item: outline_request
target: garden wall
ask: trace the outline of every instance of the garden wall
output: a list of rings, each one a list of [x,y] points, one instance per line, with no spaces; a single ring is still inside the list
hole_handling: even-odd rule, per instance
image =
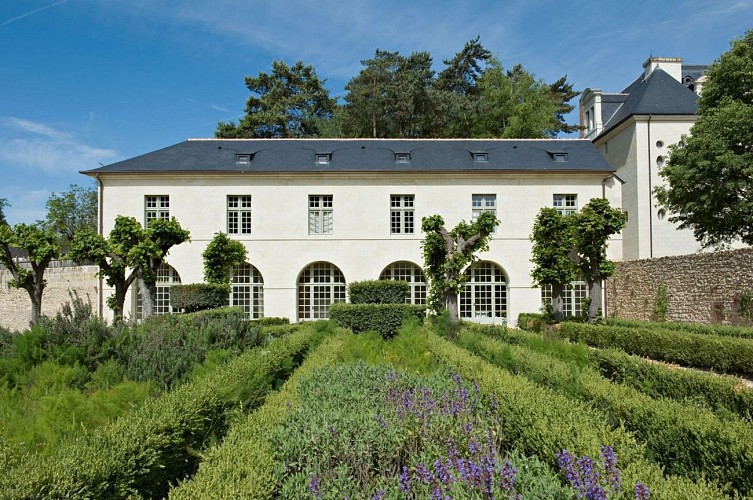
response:
[[[666,286],[668,301],[665,318],[670,321],[740,324],[745,322],[740,315],[740,300],[742,291],[753,292],[753,247],[744,249],[618,262],[615,275],[606,282],[606,315],[643,320],[653,319],[660,283]]]
[[[75,291],[81,299],[92,304],[94,311],[97,311],[97,266],[68,266],[50,268],[45,271],[45,277],[47,284],[42,299],[42,314],[52,316],[61,309],[62,305],[70,300],[69,291]],[[27,291],[20,289],[10,288],[9,283],[13,276],[5,268],[0,268],[0,326],[13,330],[22,331],[28,328],[31,311],[31,304]]]

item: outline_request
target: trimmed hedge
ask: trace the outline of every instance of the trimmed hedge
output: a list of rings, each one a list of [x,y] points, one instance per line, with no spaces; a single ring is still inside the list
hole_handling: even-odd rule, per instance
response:
[[[169,499],[224,498],[275,499],[275,451],[271,448],[269,436],[293,410],[297,402],[297,388],[299,381],[310,376],[315,369],[335,363],[342,349],[346,335],[341,330],[340,335],[326,339],[306,360],[283,386],[279,392],[269,396],[264,405],[231,428],[222,443],[209,451],[194,477],[171,490],[169,494]]]
[[[730,412],[749,421],[753,421],[753,389],[746,388],[739,379],[720,375],[702,373],[695,371],[673,369],[632,356],[621,351],[610,349],[594,349],[588,354],[596,363],[601,374],[613,381],[630,386],[652,397],[664,397],[708,408],[722,415]]]
[[[518,322],[517,326],[521,329],[529,331],[541,332],[547,325],[553,324],[553,321],[545,315],[536,313],[520,313],[518,317]]]
[[[712,335],[734,337],[753,339],[753,328],[749,327],[725,325],[710,325],[693,323],[673,322],[653,322],[619,318],[606,318],[606,325],[615,326],[639,328],[653,328],[665,330],[673,330],[706,335]]]
[[[84,435],[81,439],[61,446],[50,457],[38,457],[0,475],[0,490],[5,497],[16,498],[121,498],[128,497],[161,498],[167,494],[169,485],[192,474],[198,468],[200,450],[215,438],[224,435],[232,412],[257,407],[280,378],[286,378],[308,347],[313,335],[313,327],[277,340],[266,348],[249,351],[210,372],[205,376],[147,403],[109,425]]]
[[[405,304],[407,299],[410,295],[410,286],[407,282],[398,280],[366,280],[368,281],[353,282],[348,285],[348,295],[352,304]]]
[[[713,369],[725,372],[753,375],[753,340],[687,333],[668,330],[627,328],[564,322],[559,325],[559,334],[571,340],[582,342],[594,347],[619,349],[631,354],[636,354],[658,360],[673,362],[688,366]]]
[[[409,304],[356,304],[336,303],[331,305],[329,313],[331,319],[340,326],[351,329],[355,333],[360,333],[368,331],[375,331],[385,338],[390,338],[394,336],[405,321],[411,318],[415,318],[421,322],[425,317],[425,306]]]
[[[432,355],[459,372],[464,378],[476,381],[484,392],[497,400],[497,413],[500,419],[500,431],[511,448],[517,448],[523,455],[534,455],[554,468],[558,468],[555,455],[565,449],[574,455],[599,456],[601,445],[612,445],[617,453],[623,473],[623,484],[634,484],[639,481],[648,486],[651,492],[651,498],[686,500],[690,498],[706,499],[725,498],[724,494],[712,485],[675,476],[664,477],[661,467],[645,458],[645,445],[637,443],[632,435],[621,427],[611,428],[593,406],[571,399],[548,388],[539,386],[520,375],[513,375],[487,362],[456,345],[430,333],[428,340]]]
[[[262,317],[251,322],[255,323],[265,327],[270,326],[275,326],[286,325],[290,324],[289,319],[284,317]]]
[[[598,409],[608,415],[611,421],[620,422],[644,443],[655,460],[664,465],[669,472],[697,480],[712,478],[722,484],[730,483],[733,489],[745,495],[753,491],[753,428],[750,423],[734,418],[721,420],[709,411],[675,401],[663,399],[655,400],[630,387],[613,383],[589,369],[574,372],[568,363],[520,346],[511,346],[489,338],[482,337],[471,347],[483,357],[536,382],[563,392],[571,397],[591,402]]]
[[[190,284],[172,285],[170,288],[170,303],[172,307],[184,312],[192,312],[223,307],[228,305],[230,292],[230,287],[225,284],[211,284],[200,283],[196,284]]]

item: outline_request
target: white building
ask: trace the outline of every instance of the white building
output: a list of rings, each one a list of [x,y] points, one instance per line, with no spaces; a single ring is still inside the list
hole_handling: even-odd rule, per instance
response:
[[[606,197],[613,206],[622,206],[622,191],[613,176],[614,170],[589,140],[460,140],[278,139],[232,140],[202,139],[190,140],[128,160],[84,172],[99,181],[101,233],[108,236],[117,215],[133,216],[146,224],[150,218],[174,216],[191,234],[191,242],[172,248],[160,275],[157,312],[169,312],[169,283],[201,283],[203,276],[202,252],[216,232],[226,232],[246,245],[250,262],[234,273],[231,303],[245,308],[252,317],[279,316],[295,321],[326,317],[331,302],[345,299],[347,282],[381,278],[406,279],[412,283],[412,302],[423,303],[426,292],[422,273],[421,218],[435,213],[443,216],[449,228],[486,210],[495,211],[501,222],[486,253],[480,254],[480,262],[468,271],[471,278],[460,298],[461,317],[484,322],[515,322],[519,313],[539,311],[542,291],[531,286],[530,235],[535,216],[541,207],[555,205],[564,211],[575,210],[595,197]],[[610,243],[610,258],[622,259],[621,235]],[[113,291],[101,288],[100,309],[107,316],[104,300]],[[125,305],[135,315],[137,304],[133,292]]]
[[[644,64],[644,72],[620,93],[605,93],[598,89],[585,89],[580,100],[581,136],[591,140],[625,182],[622,188],[622,206],[629,218],[623,233],[623,258],[628,260],[695,253],[701,250],[700,244],[696,241],[691,230],[677,230],[677,226],[668,221],[668,215],[657,206],[652,189],[664,180],[657,174],[669,156],[669,146],[680,143],[682,135],[687,135],[696,119],[698,95],[705,80],[705,66],[684,65],[681,58],[650,57]]]

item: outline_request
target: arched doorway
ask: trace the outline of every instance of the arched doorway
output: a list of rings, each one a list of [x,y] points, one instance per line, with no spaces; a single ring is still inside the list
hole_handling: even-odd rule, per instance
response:
[[[467,279],[459,298],[460,318],[484,322],[507,321],[507,280],[504,270],[498,265],[489,261],[478,261],[470,266],[465,272]]]
[[[339,268],[330,262],[315,262],[303,269],[298,277],[298,294],[297,307],[299,320],[324,319],[329,318],[329,308],[332,303],[346,301],[346,282],[343,274]]]
[[[410,292],[409,303],[422,305],[426,305],[426,281],[422,269],[417,265],[408,261],[397,261],[387,266],[380,275],[379,280],[398,280],[407,282],[410,287]]]
[[[263,288],[264,282],[261,274],[256,267],[248,263],[244,263],[232,269],[230,304],[232,306],[242,308],[251,319],[258,319],[263,317],[264,297]]]

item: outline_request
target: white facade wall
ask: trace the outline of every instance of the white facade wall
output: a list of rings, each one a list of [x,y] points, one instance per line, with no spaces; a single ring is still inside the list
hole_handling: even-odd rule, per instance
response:
[[[252,235],[237,238],[245,244],[249,253],[248,261],[260,271],[264,280],[264,315],[285,317],[297,321],[297,280],[302,270],[314,262],[325,261],[336,265],[343,273],[347,282],[377,279],[384,268],[395,261],[409,261],[422,266],[420,221],[422,217],[440,213],[449,227],[453,227],[461,220],[471,220],[473,194],[496,194],[497,215],[501,222],[487,252],[480,255],[480,259],[494,262],[503,268],[507,278],[508,321],[514,324],[519,313],[539,311],[540,291],[531,287],[530,234],[534,218],[542,206],[552,206],[552,194],[577,194],[579,209],[592,198],[606,196],[613,206],[621,206],[621,190],[606,173],[496,173],[459,172],[455,173],[316,173],[266,175],[206,174],[101,175],[103,235],[109,234],[117,215],[133,216],[144,224],[144,198],[148,195],[169,195],[170,214],[191,232],[191,242],[174,247],[166,260],[179,273],[182,283],[203,282],[203,263],[201,254],[216,232],[226,232],[227,195],[252,195]],[[308,235],[308,195],[333,195],[334,228],[332,235]],[[390,195],[415,195],[415,233],[411,235],[390,235]],[[622,258],[621,235],[610,242],[609,257],[618,260]],[[103,298],[113,291],[103,289]],[[126,310],[133,299],[126,300]]]
[[[661,157],[666,161],[669,157],[669,146],[679,143],[683,134],[687,136],[696,116],[633,116],[598,140],[595,144],[611,165],[617,168],[617,174],[626,182],[622,187],[623,209],[628,212],[628,222],[624,231],[623,258],[629,260],[695,253],[702,249],[690,230],[678,230],[677,225],[669,222],[670,213],[660,213],[653,191],[656,186],[666,184],[659,174],[660,167],[657,160]]]

